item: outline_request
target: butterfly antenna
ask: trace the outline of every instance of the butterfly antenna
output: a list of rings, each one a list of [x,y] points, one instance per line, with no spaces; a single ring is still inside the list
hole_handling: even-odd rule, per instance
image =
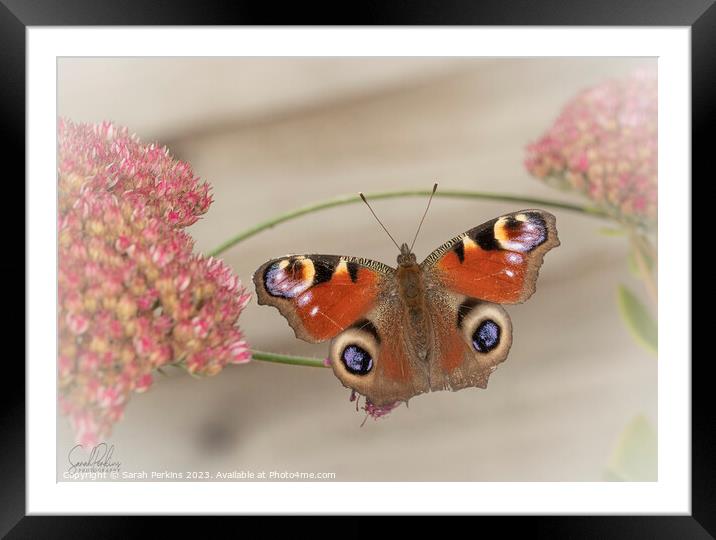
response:
[[[373,210],[363,193],[361,192],[359,195],[363,201],[368,207],[371,212],[375,218],[391,239],[400,252],[400,248],[395,240]]]
[[[414,245],[416,241],[421,228],[427,214],[433,197],[438,187],[438,183],[435,183],[431,194],[425,211],[420,222],[413,241],[410,247],[410,251],[412,252]]]

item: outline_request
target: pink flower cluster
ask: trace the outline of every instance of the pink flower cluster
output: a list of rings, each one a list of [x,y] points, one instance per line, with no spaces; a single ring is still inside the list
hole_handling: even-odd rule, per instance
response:
[[[196,222],[212,203],[208,184],[199,182],[188,164],[173,159],[164,147],[142,144],[126,130],[107,123],[87,125],[60,119],[58,130],[58,216],[59,242],[58,307],[59,345],[58,372],[61,412],[69,417],[79,445],[92,446],[110,434],[112,425],[120,419],[131,392],[143,392],[151,386],[154,370],[171,363],[184,366],[188,371],[202,375],[215,375],[228,363],[249,362],[250,352],[236,323],[250,296],[233,272],[219,260],[193,254],[193,239],[181,229]]]
[[[526,168],[535,176],[559,187],[576,190],[584,194],[618,220],[627,223],[651,226],[655,224],[657,212],[657,78],[655,70],[640,69],[624,79],[609,81],[580,93],[566,105],[552,127],[538,140],[527,147]]]

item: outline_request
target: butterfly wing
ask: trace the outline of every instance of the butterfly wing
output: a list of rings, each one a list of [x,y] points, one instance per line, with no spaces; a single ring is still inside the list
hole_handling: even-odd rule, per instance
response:
[[[329,255],[291,255],[265,262],[254,274],[253,279],[257,292],[258,304],[275,306],[287,320],[298,338],[315,343],[333,338],[358,320],[374,307],[384,287],[386,280],[393,272],[391,268],[376,261]]]
[[[382,405],[409,398],[418,393],[428,390],[426,365],[420,365],[408,354],[400,320],[404,315],[398,296],[394,270],[379,262],[356,258],[326,255],[292,255],[268,261],[255,272],[253,279],[257,291],[259,304],[275,306],[288,321],[298,338],[311,342],[321,342],[331,339],[330,358],[334,372],[344,385],[366,396],[376,405]]]
[[[486,388],[490,374],[506,359],[512,343],[512,325],[508,313],[498,304],[478,300],[442,290],[430,292],[427,299],[435,338],[429,359],[430,381],[431,390],[457,390],[467,387]]]
[[[466,296],[500,304],[524,303],[534,292],[536,280],[546,252],[560,244],[553,215],[545,211],[530,209],[508,214],[484,223],[449,241],[429,255],[421,265],[429,282]]]
[[[444,244],[429,256],[421,265],[424,271],[427,292],[426,303],[430,312],[434,338],[430,358],[430,386],[432,390],[449,389],[456,390],[466,387],[486,387],[489,376],[498,364],[506,360],[512,341],[512,325],[508,314],[499,304],[523,303],[534,293],[537,276],[545,253],[559,244],[554,215],[540,210],[523,210],[499,217],[474,228]]]

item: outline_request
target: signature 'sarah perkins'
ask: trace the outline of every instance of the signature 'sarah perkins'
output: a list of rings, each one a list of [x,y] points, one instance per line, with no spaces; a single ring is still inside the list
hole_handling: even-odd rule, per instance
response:
[[[73,473],[83,471],[104,471],[108,472],[115,471],[119,472],[121,465],[120,461],[111,461],[114,450],[114,445],[109,446],[103,442],[93,447],[90,451],[88,456],[83,456],[84,447],[78,444],[71,449],[68,455],[68,460],[70,465],[67,471]]]

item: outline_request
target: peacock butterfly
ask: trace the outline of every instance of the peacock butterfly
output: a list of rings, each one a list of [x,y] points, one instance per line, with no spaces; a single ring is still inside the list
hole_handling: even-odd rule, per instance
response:
[[[538,272],[546,252],[560,244],[553,215],[542,210],[528,209],[501,216],[476,227],[444,243],[418,265],[412,246],[401,244],[396,268],[361,257],[325,255],[291,255],[267,261],[253,275],[259,304],[275,306],[287,320],[298,338],[314,343],[330,340],[330,359],[335,374],[344,385],[363,395],[377,407],[408,399],[421,393],[449,389],[455,391],[467,387],[486,387],[490,374],[507,357],[512,341],[512,322],[501,304],[522,303],[534,293]]]

